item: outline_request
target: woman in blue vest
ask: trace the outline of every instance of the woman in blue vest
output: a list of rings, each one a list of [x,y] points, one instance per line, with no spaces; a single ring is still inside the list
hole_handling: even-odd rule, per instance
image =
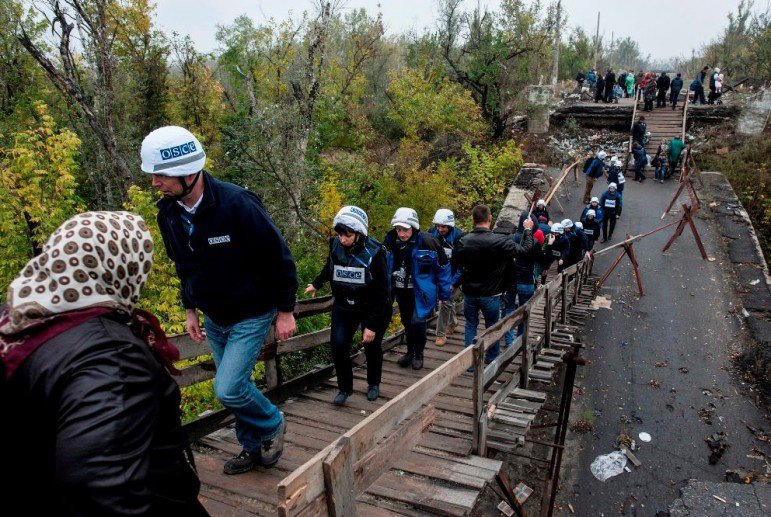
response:
[[[367,213],[355,206],[345,206],[334,216],[333,225],[337,236],[330,239],[330,250],[327,262],[315,280],[305,288],[305,293],[315,295],[316,291],[329,280],[334,297],[331,325],[331,349],[337,377],[339,392],[332,402],[336,405],[343,405],[353,391],[353,376],[350,356],[354,334],[361,327],[367,366],[368,400],[373,401],[378,398],[382,371],[382,352],[381,343],[390,315],[389,283],[386,251],[382,244],[367,235],[368,225]]]
[[[410,366],[417,371],[422,368],[427,329],[426,320],[437,304],[437,300],[446,301],[450,300],[451,270],[449,261],[444,250],[438,241],[431,234],[420,231],[418,215],[414,209],[402,207],[396,210],[391,222],[393,229],[386,234],[384,245],[392,254],[391,276],[392,280],[392,293],[399,306],[401,321],[404,327],[407,343],[407,353],[397,361],[400,367]]]

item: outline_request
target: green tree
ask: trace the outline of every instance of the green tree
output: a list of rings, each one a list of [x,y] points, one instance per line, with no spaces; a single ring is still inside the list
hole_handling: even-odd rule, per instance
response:
[[[61,223],[76,213],[81,205],[75,194],[76,187],[74,174],[78,164],[80,141],[72,131],[58,128],[44,104],[37,104],[36,109],[37,115],[36,128],[12,134],[13,145],[0,151],[0,288],[3,294],[10,282],[30,258],[40,253],[47,238]]]

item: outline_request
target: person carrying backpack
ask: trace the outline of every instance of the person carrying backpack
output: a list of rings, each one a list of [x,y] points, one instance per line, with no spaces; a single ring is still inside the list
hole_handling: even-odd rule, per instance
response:
[[[676,77],[671,81],[670,86],[670,96],[669,100],[673,110],[675,110],[679,97],[681,91],[683,87],[683,79],[682,81],[681,73],[677,73]]]
[[[584,194],[584,204],[588,203],[590,199],[592,190],[595,180],[604,174],[604,161],[607,156],[606,152],[600,149],[595,158],[587,159],[584,164],[584,173],[586,177],[586,184]]]
[[[315,280],[305,288],[305,294],[315,295],[316,291],[326,283],[330,282],[334,299],[331,314],[330,346],[334,363],[339,391],[333,401],[334,405],[344,405],[347,399],[353,392],[353,375],[350,355],[354,335],[358,329],[362,329],[362,342],[366,356],[368,389],[367,399],[374,402],[379,396],[379,386],[382,374],[382,341],[391,313],[389,286],[388,255],[383,245],[368,235],[368,218],[366,213],[357,206],[345,206],[338,212],[333,221],[334,231],[338,234],[330,239],[328,259]]]

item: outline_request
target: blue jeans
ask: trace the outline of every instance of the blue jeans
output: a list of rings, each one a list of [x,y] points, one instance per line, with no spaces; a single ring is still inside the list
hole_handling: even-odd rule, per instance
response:
[[[658,180],[663,180],[666,169],[666,160],[662,159],[660,159],[659,164],[655,171],[655,179]]]
[[[248,452],[258,451],[263,441],[273,439],[280,428],[282,417],[276,406],[271,403],[252,382],[251,375],[256,361],[260,353],[264,339],[275,317],[275,310],[258,317],[249,318],[227,327],[221,327],[207,317],[204,318],[204,324],[217,369],[214,385],[215,394],[222,404],[233,413],[236,419],[236,434],[239,441]]]
[[[502,312],[502,318],[512,313],[518,308],[523,305],[533,296],[535,288],[535,284],[516,284],[516,291],[511,290],[507,290],[504,295],[505,306]],[[512,345],[514,338],[513,330],[506,333],[505,339],[506,346]],[[517,332],[517,336],[521,335],[523,331],[523,324],[519,324]]]
[[[468,347],[473,341],[476,336],[479,322],[479,310],[484,315],[485,328],[488,328],[497,323],[500,317],[500,296],[483,296],[465,295],[464,300],[465,332],[465,346]],[[487,349],[485,356],[485,361],[490,362],[496,358],[500,352],[500,342]]]

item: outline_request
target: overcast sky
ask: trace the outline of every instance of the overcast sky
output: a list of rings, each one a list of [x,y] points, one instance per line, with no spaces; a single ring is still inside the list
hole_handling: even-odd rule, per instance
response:
[[[692,48],[699,48],[721,32],[727,22],[727,14],[735,10],[740,0],[563,0],[563,10],[567,12],[569,28],[581,26],[590,34],[594,34],[598,11],[601,12],[600,31],[608,42],[613,32],[616,38],[629,36],[638,41],[643,54],[650,54],[654,60],[690,54]],[[261,23],[271,17],[279,20],[287,18],[292,11],[296,17],[305,10],[311,10],[315,4],[310,0],[157,0],[157,24],[165,30],[191,35],[200,51],[208,52],[216,49],[215,31],[217,25],[229,24],[237,15],[246,14]],[[437,0],[346,0],[345,5],[348,9],[363,7],[373,14],[381,10],[387,33],[392,34],[435,27]],[[770,0],[756,0],[755,11],[767,10]],[[494,10],[499,4],[499,0],[478,0]],[[466,7],[472,8],[477,4],[477,0],[465,0]],[[545,4],[555,0],[541,0]]]

